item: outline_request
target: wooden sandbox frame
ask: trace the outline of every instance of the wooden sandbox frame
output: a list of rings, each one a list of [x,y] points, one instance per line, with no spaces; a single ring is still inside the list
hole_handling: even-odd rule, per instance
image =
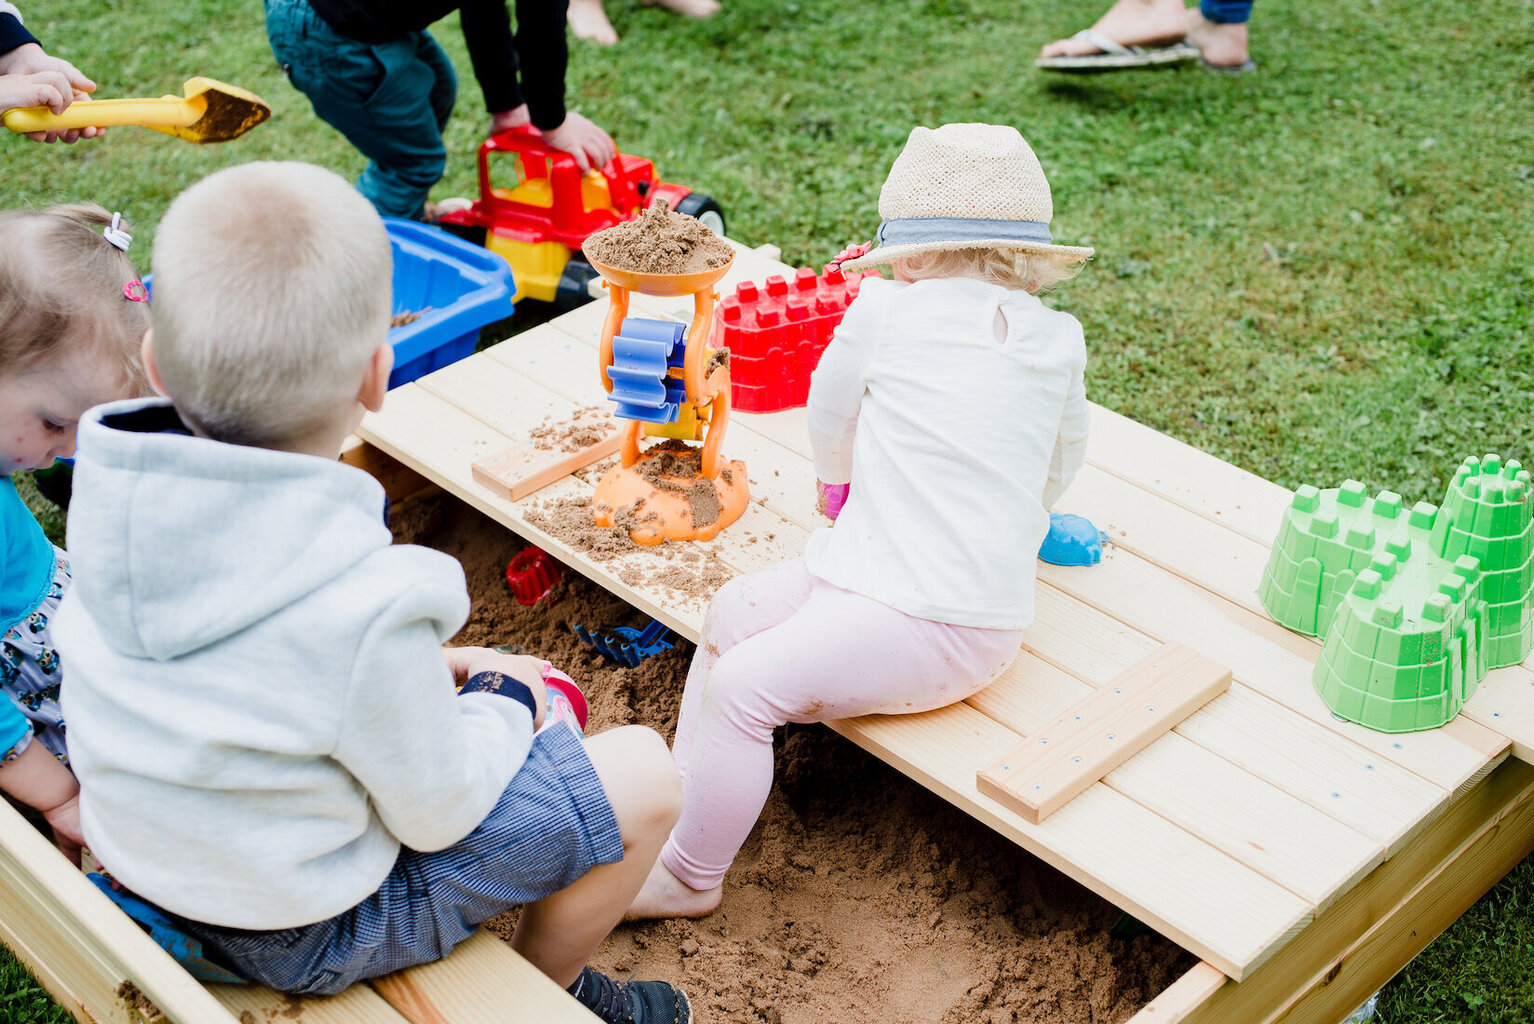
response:
[[[1534,675],[1526,665],[1494,672],[1457,721],[1420,742],[1401,745],[1316,713],[1290,676],[1315,659],[1316,644],[1286,633],[1252,610],[1258,566],[1288,492],[1102,409],[1095,409],[1089,462],[1066,503],[1110,530],[1116,545],[1102,565],[1088,569],[1040,568],[1040,618],[1012,672],[972,700],[932,714],[832,722],[832,728],[1204,959],[1132,1017],[1130,1024],[1337,1024],[1534,849]],[[266,989],[198,984],[122,915],[26,821],[0,806],[0,937],[80,1021],[354,1024],[590,1021],[595,1019],[497,939],[481,932],[443,962],[354,987],[336,998],[294,1000]],[[578,494],[590,486],[568,478],[519,503],[502,500],[472,479],[471,462],[542,420],[596,400],[595,330],[604,312],[598,302],[395,391],[345,458],[378,476],[396,500],[436,485],[480,510],[695,641],[704,608],[657,587],[624,585],[614,567],[570,550],[526,515],[543,497]],[[1069,702],[1161,642],[1186,644],[1235,669],[1234,688],[1040,825],[1032,825],[976,788],[976,772]],[[793,556],[814,513],[800,413],[740,417],[726,446],[751,469],[754,501],[745,518],[709,545],[737,572]],[[1370,762],[1329,794],[1307,792],[1305,768],[1219,745],[1226,731],[1249,719],[1254,729],[1285,728],[1313,761],[1355,751]],[[789,270],[768,254],[742,249],[722,288]],[[1180,876],[1216,867],[1211,896],[1184,913],[1176,899]],[[1366,840],[1336,827],[1352,820],[1327,802],[1353,802]],[[1329,844],[1341,852],[1292,864],[1295,849]],[[1119,594],[1153,586],[1154,599],[1121,607]],[[662,300],[637,312],[686,320]],[[1140,846],[1134,857],[1096,856],[1115,846]],[[1280,823],[1259,820],[1263,807],[1288,814]],[[1363,806],[1374,795],[1389,812]]]

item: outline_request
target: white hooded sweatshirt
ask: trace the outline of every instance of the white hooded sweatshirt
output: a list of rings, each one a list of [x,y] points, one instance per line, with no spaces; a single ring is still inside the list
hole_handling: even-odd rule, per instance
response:
[[[493,693],[457,697],[439,647],[467,618],[468,602],[462,567],[445,553],[394,544],[383,522],[384,493],[373,477],[334,460],[206,440],[187,435],[168,402],[118,402],[92,410],[81,424],[67,539],[75,580],[54,621],[66,672],[62,698],[72,765],[80,780],[82,828],[93,853],[126,887],[190,920],[246,929],[280,929],[319,921],[352,907],[372,893],[391,869],[402,843],[425,852],[451,846],[482,822],[532,746],[532,718],[524,705]]]

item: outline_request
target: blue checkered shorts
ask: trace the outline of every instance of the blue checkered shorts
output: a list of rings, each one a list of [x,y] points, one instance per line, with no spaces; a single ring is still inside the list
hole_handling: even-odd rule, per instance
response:
[[[208,953],[247,977],[282,991],[308,995],[333,995],[357,981],[442,958],[486,920],[513,907],[532,902],[568,887],[596,865],[619,862],[625,853],[618,825],[598,778],[577,737],[568,728],[554,727],[539,732],[529,755],[483,823],[453,847],[428,854],[403,848],[395,866],[377,891],[355,907],[323,922],[278,931],[249,931],[178,920],[184,930],[202,940]]]

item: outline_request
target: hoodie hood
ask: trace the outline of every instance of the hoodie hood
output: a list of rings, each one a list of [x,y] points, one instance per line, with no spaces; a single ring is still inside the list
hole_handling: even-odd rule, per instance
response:
[[[380,484],[366,473],[335,460],[209,440],[190,435],[167,400],[153,399],[112,403],[90,410],[79,427],[73,495],[67,530],[67,549],[93,569],[76,577],[71,590],[89,612],[103,640],[122,655],[163,660],[182,656],[256,624],[325,584],[393,540],[384,522],[385,496]]]

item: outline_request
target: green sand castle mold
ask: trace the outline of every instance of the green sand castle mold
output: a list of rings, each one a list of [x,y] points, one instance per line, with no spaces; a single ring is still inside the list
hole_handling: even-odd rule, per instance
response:
[[[1399,494],[1384,490],[1371,499],[1357,480],[1325,492],[1307,484],[1296,491],[1276,539],[1258,593],[1274,620],[1297,632],[1325,637],[1313,678],[1318,693],[1335,715],[1387,733],[1438,727],[1451,720],[1491,668],[1519,663],[1534,649],[1534,485],[1520,463],[1489,455],[1461,463],[1440,507],[1420,502],[1407,511]]]

